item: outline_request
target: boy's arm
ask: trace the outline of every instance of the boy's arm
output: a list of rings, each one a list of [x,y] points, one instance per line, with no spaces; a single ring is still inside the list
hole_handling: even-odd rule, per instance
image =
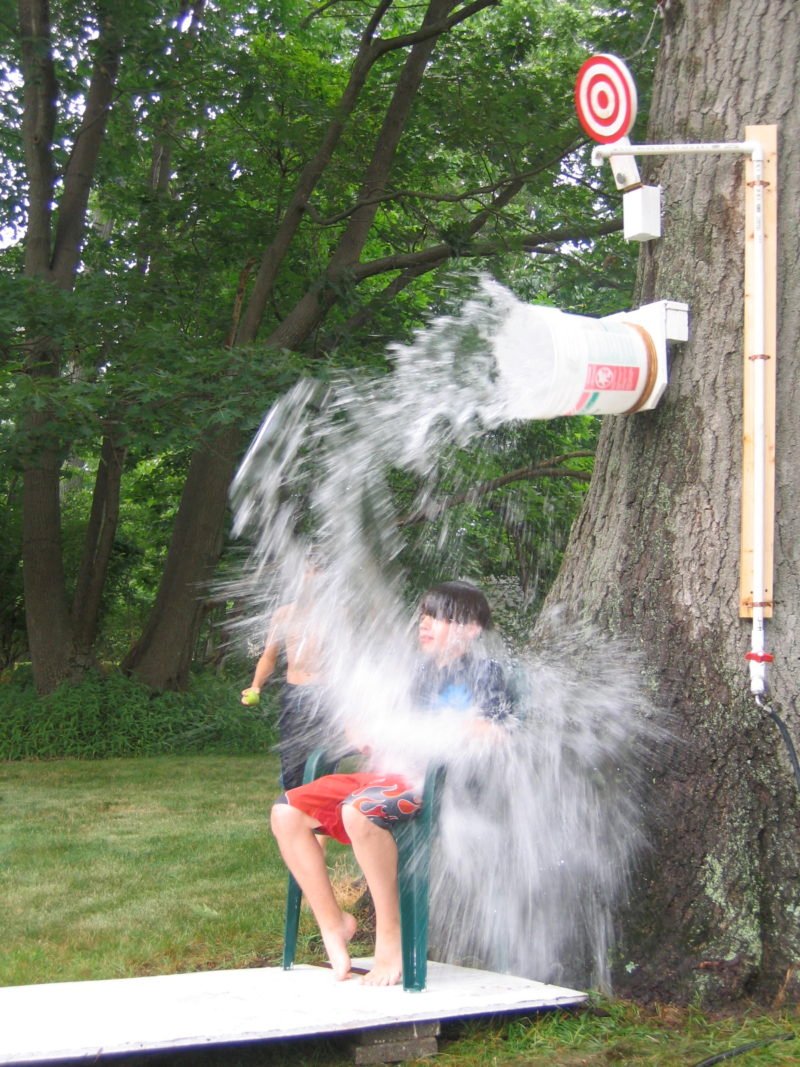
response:
[[[469,731],[472,736],[488,736],[498,739],[507,736],[507,728],[513,713],[511,696],[503,669],[496,660],[482,660],[475,678],[473,691],[476,715],[469,724]]]
[[[251,685],[241,692],[241,702],[247,705],[249,696],[253,694],[257,697],[261,689],[275,669],[280,651],[281,643],[279,639],[280,609],[272,619],[263,651],[256,664]]]
[[[513,713],[511,696],[503,667],[495,660],[489,659],[482,661],[480,675],[476,678],[475,691],[476,703],[483,719],[497,722],[505,719]]]
[[[270,641],[265,647],[255,667],[251,688],[260,689],[265,683],[275,670],[280,649],[280,644],[275,641]]]

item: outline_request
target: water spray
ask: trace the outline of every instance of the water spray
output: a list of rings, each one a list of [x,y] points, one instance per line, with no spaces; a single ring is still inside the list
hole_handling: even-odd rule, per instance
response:
[[[402,551],[417,552],[407,539],[424,535],[399,523],[389,473],[411,471],[419,487],[417,499],[405,505],[414,513],[433,514],[443,481],[454,491],[451,452],[518,418],[546,418],[577,411],[641,411],[656,404],[665,384],[668,340],[686,336],[686,307],[665,302],[599,321],[526,305],[496,282],[483,280],[458,312],[432,321],[410,344],[392,347],[393,372],[375,381],[299,382],[269,412],[236,476],[233,491],[236,533],[251,542],[243,578],[226,589],[244,608],[243,633],[260,632],[277,605],[298,596],[298,580],[312,547],[323,559],[307,622],[323,654],[328,716],[316,741],[346,749],[348,737],[368,738],[371,765],[415,777],[429,762],[447,767],[431,875],[431,931],[436,959],[473,964],[546,980],[607,986],[614,913],[626,891],[633,860],[642,844],[639,775],[664,732],[645,689],[643,664],[605,636],[551,618],[548,637],[510,651],[496,633],[483,634],[477,653],[505,660],[518,696],[506,743],[458,742],[458,724],[415,709],[410,691],[416,657],[414,600],[398,561]],[[455,537],[443,533],[429,567],[442,577],[457,577]]]

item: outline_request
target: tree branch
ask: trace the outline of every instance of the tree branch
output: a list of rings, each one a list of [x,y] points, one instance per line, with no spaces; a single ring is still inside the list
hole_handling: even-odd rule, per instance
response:
[[[337,329],[333,335],[317,346],[317,350],[328,350],[332,347],[341,343],[342,339],[353,335],[357,330],[362,328],[380,309],[384,307],[417,278],[427,272],[427,268],[423,267],[410,268],[402,273],[394,276],[381,292],[368,302],[364,304]]]
[[[379,132],[375,140],[372,155],[363,173],[359,199],[364,202],[351,216],[331,255],[325,275],[329,284],[327,293],[311,287],[269,337],[268,344],[293,347],[316,327],[332,303],[336,280],[351,275],[354,264],[358,263],[377,212],[377,205],[365,204],[373,197],[380,196],[386,187],[399,143],[405,128],[427,66],[437,41],[437,35],[427,34],[425,38],[411,47],[399,74]],[[453,0],[429,0],[422,26],[423,31],[443,22],[441,14],[453,8]]]
[[[564,243],[583,240],[590,240],[622,230],[623,224],[622,220],[610,220],[595,227],[564,228],[538,233],[523,234],[472,242],[456,249],[449,243],[441,243],[415,252],[398,254],[354,265],[352,272],[353,280],[360,281],[388,271],[401,271],[425,265],[430,271],[450,259],[461,258],[482,258],[502,252],[517,251],[537,252],[543,249],[552,252],[547,246],[553,242]]]
[[[236,337],[237,342],[245,344],[255,339],[276,279],[302,219],[308,199],[325,171],[340,140],[346,124],[357,103],[371,68],[379,57],[373,47],[373,37],[380,20],[391,5],[392,0],[381,0],[361,38],[357,54],[351,67],[348,81],[316,153],[303,168],[293,194],[272,240],[263,253],[252,291]]]
[[[96,55],[83,116],[64,175],[64,190],[60,205],[53,254],[53,274],[57,284],[69,291],[74,285],[74,276],[79,262],[81,245],[86,230],[86,208],[106,127],[118,71],[123,40],[115,28],[116,24],[112,16],[106,15],[101,24],[101,30],[96,47]]]
[[[462,493],[455,494],[426,506],[398,520],[398,526],[404,527],[426,521],[432,521],[454,506],[465,503],[475,503],[496,490],[514,482],[527,481],[542,477],[575,479],[586,482],[591,480],[591,472],[571,469],[561,465],[570,459],[594,457],[594,452],[581,450],[548,459],[534,467],[520,468],[493,479],[483,481]]]
[[[407,200],[419,200],[437,203],[448,203],[457,204],[496,192],[510,186],[514,186],[518,189],[526,182],[546,169],[554,161],[549,161],[520,174],[506,176],[493,183],[469,189],[459,193],[433,193],[428,191],[400,189],[379,194],[369,198],[359,199],[352,205],[324,219],[310,202],[305,205],[305,210],[315,223],[323,227],[333,226],[347,218],[360,208],[364,206]]]
[[[336,6],[342,0],[326,0],[310,12],[310,14],[300,22],[300,29],[305,30],[309,28],[312,22],[330,8]]]
[[[389,51],[414,45],[428,40],[432,37],[443,34],[480,11],[492,6],[497,6],[501,0],[475,0],[472,4],[466,6],[454,14],[430,23],[411,33],[377,41],[375,47],[383,54]]]

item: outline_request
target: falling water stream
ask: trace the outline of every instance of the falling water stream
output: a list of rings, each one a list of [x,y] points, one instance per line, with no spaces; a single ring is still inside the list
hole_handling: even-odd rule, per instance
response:
[[[248,635],[263,638],[269,616],[278,604],[300,599],[306,604],[309,631],[323,651],[329,712],[319,723],[319,740],[345,747],[344,735],[368,738],[374,764],[409,773],[431,759],[447,766],[431,880],[431,943],[433,959],[477,965],[559,983],[607,984],[613,941],[613,916],[625,893],[633,859],[642,844],[638,779],[646,753],[661,733],[645,694],[639,664],[626,650],[587,625],[565,625],[555,612],[535,642],[516,650],[507,668],[517,694],[513,727],[501,742],[461,740],[450,719],[414,710],[408,692],[415,659],[416,614],[400,559],[408,536],[396,513],[391,486],[392,472],[407,471],[420,487],[409,511],[433,515],[447,455],[520,415],[518,383],[527,375],[544,374],[504,326],[523,305],[498,284],[484,281],[457,314],[437,318],[409,344],[389,351],[394,370],[383,378],[327,384],[303,379],[268,412],[238,472],[233,489],[236,533],[250,546],[247,562],[231,591],[246,608]],[[445,522],[429,568],[442,579],[470,576],[451,572],[453,532]],[[509,658],[500,633],[480,638],[488,655]],[[310,556],[324,561],[309,578]]]

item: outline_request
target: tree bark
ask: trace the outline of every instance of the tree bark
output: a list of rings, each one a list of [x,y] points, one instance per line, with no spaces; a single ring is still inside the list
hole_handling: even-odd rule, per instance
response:
[[[80,665],[93,663],[92,651],[97,633],[102,597],[119,519],[121,478],[126,449],[115,444],[113,427],[109,429],[103,439],[82,556],[73,600],[72,615],[74,655]]]
[[[86,205],[106,125],[122,45],[111,18],[104,16],[83,118],[66,168],[55,239],[52,232],[56,172],[53,153],[58,88],[52,54],[48,0],[21,0],[19,14],[25,88],[22,128],[30,190],[28,224],[25,243],[25,274],[66,291],[73,289],[86,223]],[[72,628],[68,607],[61,544],[60,501],[60,471],[67,443],[55,439],[50,426],[53,413],[46,407],[26,413],[22,428],[34,443],[23,469],[23,565],[27,632],[35,685],[39,692],[51,692],[67,675],[72,662]],[[60,374],[61,355],[52,339],[36,336],[33,330],[26,340],[26,373],[44,383]]]
[[[22,539],[23,577],[26,607],[26,625],[35,683],[40,691],[50,691],[64,676],[68,667],[71,636],[61,552],[59,488],[60,452],[43,442],[50,416],[47,411],[29,411],[24,420],[24,430],[37,444],[30,454],[37,457],[24,465],[22,493],[23,516]],[[48,3],[38,0],[22,0],[19,13],[24,87],[23,139],[30,194],[24,268],[27,276],[50,279],[52,192],[55,176],[52,147],[56,116],[55,100],[58,89],[50,48],[50,15]],[[48,379],[58,374],[58,361],[41,340],[30,338],[25,359],[27,373],[33,378]]]
[[[242,435],[238,429],[231,429],[206,440],[193,456],[185,483],[157,597],[142,636],[125,657],[120,668],[155,689],[180,689],[186,686],[203,615],[207,584],[221,552],[228,489],[242,442]]]
[[[746,655],[750,623],[738,617],[743,363],[744,157],[708,154],[655,158],[645,167],[647,183],[663,185],[664,238],[641,248],[637,302],[665,299],[686,301],[691,309],[691,340],[673,353],[669,388],[657,411],[604,420],[592,484],[550,599],[601,621],[610,631],[625,634],[646,652],[657,703],[669,713],[673,740],[656,753],[646,775],[650,787],[645,810],[652,849],[638,871],[622,924],[616,983],[621,992],[667,1000],[797,997],[800,807],[787,751],[774,724],[750,695]],[[772,691],[795,738],[800,737],[800,724],[794,704],[800,679],[797,626],[800,499],[796,462],[798,354],[794,341],[800,329],[796,266],[800,253],[794,206],[800,193],[800,107],[796,74],[800,60],[800,10],[793,0],[673,0],[663,5],[665,20],[647,140],[651,143],[743,141],[746,125],[779,124],[779,233],[776,604],[768,629]]]
[[[36,459],[26,463],[23,472],[22,503],[22,542],[23,576],[28,644],[35,686],[40,693],[50,692],[66,677],[70,666],[72,646],[72,632],[66,596],[65,577],[62,558],[59,483],[62,455],[59,449],[40,444],[36,451]],[[33,440],[47,433],[49,418],[47,412],[31,412],[25,420],[25,431]]]

